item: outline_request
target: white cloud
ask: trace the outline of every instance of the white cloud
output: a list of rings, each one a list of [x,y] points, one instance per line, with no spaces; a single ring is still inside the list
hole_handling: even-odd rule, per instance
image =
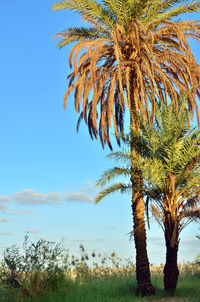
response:
[[[26,189],[24,190],[16,193],[12,195],[11,196],[12,200],[20,204],[30,205],[34,206],[44,204],[60,204],[62,200],[61,194],[56,192],[42,193],[38,192],[31,189]]]
[[[162,245],[164,242],[164,237],[160,236],[150,236],[152,237],[148,237],[147,240],[149,243]]]
[[[95,196],[97,192],[97,188],[95,184],[90,180],[88,181],[83,182],[87,185],[85,187],[81,187],[77,190],[83,192],[84,192],[88,194],[95,194]]]
[[[11,200],[9,197],[5,196],[0,196],[0,203],[3,202],[10,202]]]
[[[93,182],[89,180],[84,182],[86,185],[85,187],[81,187],[77,188],[75,192],[65,192],[66,194],[64,198],[65,201],[82,202],[86,202],[93,203],[94,201],[94,196],[95,196],[97,192],[96,187]]]
[[[83,192],[76,192],[72,193],[70,192],[66,192],[66,197],[65,195],[64,200],[68,201],[83,202],[94,202],[94,198],[90,195]]]
[[[116,230],[118,228],[114,226],[110,226],[112,227],[105,227],[105,230]]]
[[[11,199],[9,197],[5,196],[0,196],[0,211],[5,212],[8,208],[9,210],[9,206],[6,204],[3,203],[7,203],[11,201]]]
[[[183,244],[188,244],[199,243],[198,239],[195,237],[183,237],[185,238],[181,238],[180,240],[182,243]]]
[[[4,218],[0,218],[0,222],[7,222],[14,221],[12,219]]]
[[[5,211],[10,207],[4,204],[1,204],[0,202],[0,211]]]
[[[19,209],[12,209],[8,211],[5,213],[13,215],[20,214],[18,215],[22,214],[26,214],[24,215],[29,214],[35,214],[35,211],[27,209],[17,210]]]
[[[10,232],[0,232],[0,235],[7,236],[9,236],[13,234]]]
[[[40,205],[59,204],[64,204],[64,201],[83,202],[90,202],[88,203],[94,202],[94,196],[96,192],[95,185],[91,181],[87,181],[85,187],[80,187],[74,192],[65,192],[64,196],[58,192],[52,192],[42,193],[28,188],[21,191],[15,193],[10,196],[0,196],[0,211],[6,211],[7,214],[34,214],[30,210],[24,209],[19,210],[17,209],[11,209],[8,205],[3,203],[9,202],[10,203],[16,203],[21,205],[36,206]]]

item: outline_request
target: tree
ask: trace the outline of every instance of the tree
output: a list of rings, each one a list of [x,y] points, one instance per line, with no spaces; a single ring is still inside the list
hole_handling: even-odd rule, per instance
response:
[[[157,116],[156,123],[156,129],[149,129],[152,134],[152,138],[148,137],[152,147],[151,156],[153,156],[145,167],[144,171],[149,189],[145,193],[148,199],[152,201],[151,210],[163,229],[165,235],[166,251],[166,261],[164,269],[164,285],[166,291],[173,292],[176,288],[178,277],[177,255],[178,251],[180,232],[190,223],[200,218],[200,131],[188,126],[188,115],[185,102],[181,100],[177,116],[173,104],[168,108],[164,106]]]
[[[62,47],[76,41],[69,56],[69,64],[73,71],[68,77],[69,83],[64,98],[64,107],[69,95],[74,91],[75,106],[77,113],[80,113],[77,125],[78,129],[81,120],[86,121],[91,137],[100,138],[103,148],[106,143],[112,148],[109,136],[109,130],[113,124],[117,141],[120,145],[120,134],[123,130],[125,107],[130,111],[130,126],[137,131],[140,132],[140,124],[138,120],[138,113],[149,121],[153,122],[156,102],[161,98],[167,103],[171,100],[175,103],[177,110],[178,94],[191,87],[194,87],[188,98],[188,108],[190,112],[194,112],[198,115],[198,108],[195,96],[200,95],[200,91],[197,85],[199,81],[200,69],[191,51],[187,38],[193,38],[199,41],[199,22],[189,21],[171,22],[172,18],[188,12],[198,12],[200,8],[200,1],[189,1],[185,4],[183,0],[104,0],[100,2],[95,0],[65,0],[52,5],[54,10],[69,9],[80,14],[83,20],[90,24],[90,26],[69,28],[56,35],[63,37],[58,45]],[[144,220],[144,203],[142,193],[136,184],[142,183],[142,172],[138,171],[131,176],[132,186],[132,207],[134,223],[136,254],[136,272],[138,284],[138,293],[146,294],[155,292],[150,281],[150,274],[146,248],[146,234]],[[151,102],[148,96],[151,95]]]
[[[133,136],[135,143],[135,150],[131,152],[112,153],[110,157],[123,160],[126,166],[120,167],[116,167],[105,172],[97,183],[102,186],[117,176],[131,176],[131,169],[132,159],[138,158],[138,150],[140,150],[140,159],[136,164],[135,170],[140,169],[144,179],[142,191],[146,198],[147,219],[149,220],[149,204],[151,201],[151,212],[164,231],[166,248],[166,261],[164,269],[164,287],[167,292],[174,292],[176,288],[179,273],[177,263],[177,255],[180,238],[179,237],[181,231],[191,222],[200,219],[200,131],[188,125],[189,116],[185,100],[180,99],[177,113],[173,104],[168,107],[163,103],[161,109],[157,108],[155,121],[153,125],[148,124],[141,121],[141,127],[142,133],[132,132],[131,137],[125,140],[130,145]],[[131,183],[124,183],[120,182],[112,185],[101,191],[95,200],[98,202],[109,194],[118,191],[125,192],[130,191],[132,187]]]

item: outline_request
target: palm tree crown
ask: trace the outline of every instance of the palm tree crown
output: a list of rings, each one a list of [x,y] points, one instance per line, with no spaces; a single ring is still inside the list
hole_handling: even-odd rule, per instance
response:
[[[123,162],[123,166],[119,167],[115,167],[105,172],[97,183],[98,186],[105,187],[106,184],[115,178],[121,176],[130,178],[132,172],[132,164],[135,157],[138,159],[138,152],[140,152],[140,161],[134,161],[135,165],[135,171],[141,170],[144,180],[142,188],[143,194],[147,197],[146,202],[147,209],[151,201],[151,210],[154,216],[161,226],[165,223],[165,219],[166,213],[170,214],[177,227],[173,229],[178,231],[178,233],[192,221],[200,218],[200,131],[193,128],[188,124],[189,115],[186,106],[186,102],[183,97],[179,102],[178,113],[172,103],[168,108],[163,102],[161,109],[157,107],[155,121],[153,125],[141,121],[140,125],[142,131],[141,135],[132,130],[131,137],[126,135],[125,142],[130,146],[132,138],[134,141],[134,150],[111,153],[109,157]],[[132,185],[131,182],[117,182],[106,188],[99,193],[96,199],[97,204],[106,196],[116,191],[127,192],[131,192]],[[172,236],[172,246],[174,243],[174,237]]]
[[[175,103],[177,109],[178,95],[186,89],[193,87],[188,99],[190,113],[195,111],[198,117],[198,107],[196,101],[196,95],[200,95],[198,86],[200,75],[200,69],[191,51],[187,38],[200,39],[199,21],[182,21],[172,22],[172,18],[188,12],[197,12],[200,8],[200,1],[195,1],[167,0],[151,0],[147,1],[141,0],[106,0],[99,2],[95,0],[66,0],[53,5],[53,10],[69,9],[79,13],[84,21],[88,22],[91,26],[69,28],[56,35],[63,37],[58,45],[62,47],[72,42],[76,42],[71,51],[68,62],[74,71],[68,76],[69,82],[64,98],[64,106],[69,95],[75,90],[75,106],[77,113],[80,113],[77,128],[82,119],[85,120],[92,138],[100,136],[102,144],[108,143],[110,147],[109,128],[114,125],[116,137],[119,144],[119,132],[123,131],[125,104],[131,113],[131,123],[133,127],[138,128],[135,112],[140,113],[143,117],[153,121],[155,110],[155,103],[162,99],[167,103],[171,100]],[[148,99],[151,94],[151,103]]]

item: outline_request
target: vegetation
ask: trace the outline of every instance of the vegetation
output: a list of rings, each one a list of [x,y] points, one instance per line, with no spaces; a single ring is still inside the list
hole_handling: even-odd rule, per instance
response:
[[[34,243],[29,241],[28,235],[26,234],[22,250],[16,246],[12,246],[4,251],[2,264],[0,272],[0,278],[2,286],[1,290],[7,295],[11,297],[16,293],[23,297],[36,297],[44,295],[48,292],[56,290],[60,287],[62,283],[66,284],[65,270],[67,269],[66,262],[68,260],[64,258],[62,244],[60,243],[56,244],[42,239]]]
[[[108,257],[98,253],[87,253],[82,245],[80,245],[80,257],[65,255],[62,249],[62,245],[40,240],[37,243],[29,242],[26,236],[24,245],[29,248],[21,250],[15,247],[8,248],[4,253],[3,266],[1,270],[0,295],[0,302],[82,302],[124,302],[135,301],[144,301],[141,297],[132,296],[136,291],[137,286],[136,282],[135,267],[130,258],[124,261],[118,257],[114,252]],[[178,288],[176,292],[177,301],[183,302],[182,298],[190,297],[188,301],[198,301],[200,293],[199,283],[200,273],[200,267],[195,263],[180,265],[180,280]],[[162,266],[151,266],[152,278],[154,284],[157,290],[157,294],[153,301],[162,301],[161,298],[168,297],[168,295],[162,291]],[[59,250],[59,272],[58,269],[58,263],[54,256]],[[151,301],[153,297],[147,297],[145,301]],[[20,268],[24,267],[24,277]],[[45,257],[43,256],[44,246],[46,250]],[[25,254],[28,264],[25,263]],[[51,263],[51,268],[49,271],[49,263]],[[26,267],[32,268],[27,271]],[[38,263],[42,263],[41,267]],[[13,282],[17,280],[17,284]],[[6,268],[6,275],[4,270]]]
[[[164,286],[166,291],[171,292],[175,291],[179,273],[177,263],[177,257],[179,242],[179,233],[191,222],[200,219],[200,167],[199,163],[200,155],[200,132],[194,129],[188,125],[188,113],[185,98],[180,98],[177,113],[173,104],[167,106],[163,103],[161,108],[157,108],[155,121],[153,125],[145,123],[141,120],[141,135],[132,130],[131,136],[123,140],[128,143],[129,149],[133,139],[134,141],[134,149],[116,153],[112,153],[109,157],[113,157],[117,160],[122,160],[124,164],[122,167],[115,167],[105,172],[97,184],[103,187],[117,176],[122,176],[130,178],[133,169],[142,171],[144,182],[141,189],[146,198],[147,217],[149,222],[149,203],[151,203],[151,212],[164,231],[166,247],[166,261],[164,269]],[[98,202],[111,193],[118,191],[124,192],[128,191],[131,192],[132,186],[131,182],[123,183],[115,183],[101,191],[95,200]],[[138,161],[138,153],[140,153],[140,157]],[[134,161],[136,166],[131,165]]]
[[[135,131],[140,132],[140,124],[138,120],[138,114],[152,122],[154,118],[156,102],[162,100],[167,104],[170,99],[175,105],[177,110],[178,93],[193,87],[188,97],[188,111],[198,113],[198,108],[195,96],[200,94],[199,85],[199,67],[192,53],[187,38],[200,39],[199,22],[193,21],[182,21],[172,22],[173,18],[188,12],[198,12],[200,8],[200,1],[189,1],[186,5],[183,1],[127,0],[104,0],[100,2],[95,0],[64,0],[53,5],[53,10],[68,9],[79,13],[84,21],[90,24],[90,26],[69,28],[56,35],[63,37],[58,45],[62,47],[76,41],[69,56],[69,64],[73,71],[68,77],[69,81],[68,88],[64,97],[64,106],[69,95],[74,91],[75,105],[76,110],[79,114],[78,125],[83,118],[88,126],[91,137],[100,137],[103,146],[107,143],[112,148],[109,136],[109,130],[113,121],[117,143],[121,142],[119,133],[123,130],[125,106],[130,111],[130,125]],[[154,289],[151,284],[149,266],[146,248],[146,233],[144,219],[144,201],[140,188],[143,182],[141,170],[131,172],[132,192],[132,208],[134,224],[134,236],[136,251],[136,272],[138,284],[138,293],[148,294],[153,293]]]

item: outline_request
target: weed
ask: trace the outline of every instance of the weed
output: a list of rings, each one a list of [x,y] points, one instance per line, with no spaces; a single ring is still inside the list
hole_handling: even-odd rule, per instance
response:
[[[45,294],[49,291],[57,290],[61,284],[66,281],[67,258],[64,260],[63,253],[62,243],[58,243],[58,244],[41,239],[34,243],[29,241],[28,234],[25,238],[22,252],[17,246],[12,246],[4,251],[2,264],[0,272],[0,276],[4,291],[9,290],[9,292],[14,291],[24,297],[37,297]]]

